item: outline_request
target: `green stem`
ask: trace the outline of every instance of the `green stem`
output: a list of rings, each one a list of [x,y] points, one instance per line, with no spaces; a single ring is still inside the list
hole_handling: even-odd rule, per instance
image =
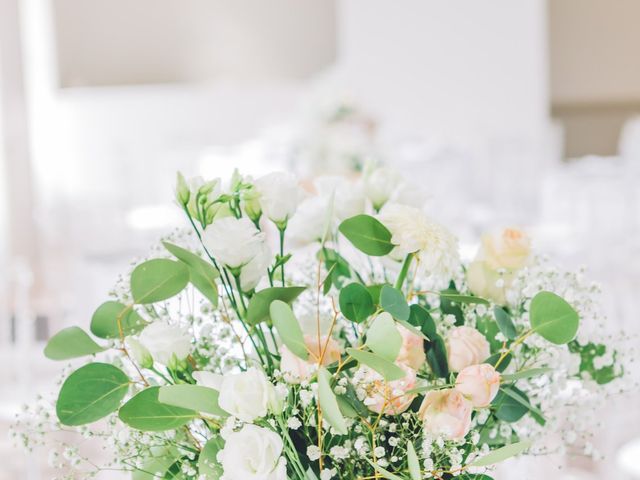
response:
[[[403,285],[405,281],[408,271],[414,255],[413,253],[409,253],[406,257],[403,263],[402,267],[395,284],[395,289],[402,290]]]
[[[163,374],[153,366],[149,369],[152,371],[163,379],[167,384],[172,385],[173,383],[175,383],[170,380]]]
[[[281,262],[284,257],[284,238],[285,234],[286,226],[284,227],[278,227],[279,233],[279,238],[280,254]],[[285,278],[284,263],[281,263],[281,277],[282,285],[284,288],[285,284]]]

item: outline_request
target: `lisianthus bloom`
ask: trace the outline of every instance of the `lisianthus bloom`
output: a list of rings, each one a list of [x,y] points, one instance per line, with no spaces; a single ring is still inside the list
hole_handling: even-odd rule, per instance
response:
[[[466,326],[460,326],[454,328],[448,332],[446,339],[446,347],[448,355],[448,361],[449,369],[454,372],[459,372],[468,366],[481,363],[489,357],[490,353],[490,347],[488,342],[484,336],[474,328]]]
[[[436,435],[441,435],[452,440],[458,440],[464,438],[469,431],[471,426],[471,422],[472,404],[461,393],[454,389],[446,389],[442,390],[430,391],[426,394],[419,411],[419,417],[424,423],[424,428],[426,431]]]
[[[302,190],[299,185],[297,179],[293,174],[284,172],[273,172],[257,179],[254,184],[262,211],[268,218],[279,226],[285,224],[294,214],[302,198]]]
[[[258,255],[264,251],[265,234],[259,231],[250,219],[245,217],[238,219],[234,217],[226,217],[215,221],[204,230],[203,242],[211,254],[221,263],[231,269],[239,269],[246,265]]]
[[[341,351],[339,344],[332,338],[325,336],[318,337],[311,335],[305,335],[304,338],[306,347],[309,352],[309,359],[306,361],[293,354],[284,344],[280,348],[281,360],[280,369],[288,383],[299,383],[302,381],[310,379],[319,361],[322,366],[326,366],[336,362],[340,359]]]
[[[271,430],[246,423],[239,431],[226,434],[224,448],[218,453],[218,459],[223,469],[225,480],[287,480],[286,465],[286,459],[282,456],[283,448],[283,442],[280,436]]]
[[[154,361],[167,365],[173,356],[178,360],[183,360],[188,356],[191,350],[191,338],[186,329],[175,325],[170,325],[162,321],[156,321],[145,327],[139,335],[139,343],[152,357]]]
[[[416,387],[417,378],[415,371],[406,365],[400,363],[400,367],[405,371],[405,375],[402,379],[390,381],[386,381],[378,372],[368,367],[361,367],[354,380],[363,396],[363,402],[368,409],[376,413],[383,413],[389,415],[399,414],[408,409],[416,395],[408,392]]]
[[[486,364],[472,365],[465,368],[458,374],[456,381],[455,389],[464,395],[472,404],[476,408],[483,408],[488,406],[495,397],[499,389],[500,383],[500,375],[493,366],[485,363]]]

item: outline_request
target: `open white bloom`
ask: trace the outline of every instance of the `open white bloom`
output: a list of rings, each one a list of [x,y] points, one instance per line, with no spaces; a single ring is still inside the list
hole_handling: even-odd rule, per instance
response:
[[[327,198],[320,196],[313,196],[304,200],[299,207],[298,214],[292,218],[288,225],[287,235],[296,243],[302,245],[306,245],[321,240],[328,228],[331,221]]]
[[[174,354],[178,361],[185,358],[189,355],[191,348],[191,338],[186,329],[178,326],[168,324],[162,321],[156,321],[147,326],[140,334],[139,339],[140,344],[150,353],[154,360],[163,364],[168,364]]]
[[[388,167],[378,167],[365,176],[365,192],[367,196],[376,210],[380,209],[392,197],[403,180],[398,171]]]
[[[447,282],[451,277],[460,264],[457,238],[443,226],[431,220],[418,208],[388,202],[381,211],[378,218],[392,233],[392,241],[396,246],[390,255],[395,259],[400,260],[410,253],[415,253],[419,259],[421,268],[427,274],[442,278]]]
[[[242,427],[238,432],[232,432],[227,435],[224,448],[219,452],[218,457],[223,470],[222,480],[287,480],[286,461],[282,455],[283,447],[283,442],[280,436],[274,432],[265,428],[247,424]]]
[[[224,375],[220,384],[220,388],[219,403],[220,407],[231,415],[245,422],[252,423],[255,419],[263,417],[268,413],[269,408],[274,402],[276,397],[274,388],[262,371],[254,367],[247,370],[247,371],[235,374]]]
[[[297,179],[293,174],[285,172],[273,172],[262,177],[256,180],[254,185],[259,195],[259,200],[263,213],[272,221],[277,224],[285,224],[294,214],[302,197],[302,192]]]
[[[265,241],[262,245],[261,251],[248,263],[242,268],[240,276],[240,281],[243,291],[247,292],[255,288],[259,282],[266,274],[272,259],[272,252]]]
[[[264,236],[247,217],[239,218],[227,217],[215,221],[205,229],[203,237],[204,244],[212,255],[220,262],[229,268],[236,269],[245,266],[255,257],[263,251]]]
[[[365,198],[362,184],[359,182],[352,182],[343,177],[337,176],[322,176],[313,181],[319,196],[327,199],[327,204],[332,198],[332,216],[341,221],[347,218],[363,213],[365,208]]]

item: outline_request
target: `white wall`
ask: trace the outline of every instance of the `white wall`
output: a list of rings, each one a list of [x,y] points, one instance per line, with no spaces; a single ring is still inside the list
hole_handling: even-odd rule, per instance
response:
[[[546,13],[544,0],[341,0],[340,5],[339,74],[367,104],[377,110],[400,136],[440,134],[455,137],[499,136],[534,137],[546,131],[548,119],[547,59],[546,50]]]

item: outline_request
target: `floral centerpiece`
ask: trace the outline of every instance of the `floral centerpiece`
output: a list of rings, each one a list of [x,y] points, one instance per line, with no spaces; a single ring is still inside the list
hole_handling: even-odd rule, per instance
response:
[[[373,170],[357,181],[335,178],[319,178],[312,193],[305,194],[292,174],[274,173],[256,180],[236,174],[223,189],[220,180],[178,179],[175,197],[191,229],[174,233],[118,283],[110,299],[98,307],[90,322],[91,335],[78,326],[64,329],[50,339],[44,353],[56,361],[88,356],[89,361],[65,376],[55,403],[55,416],[47,417],[44,399],[26,411],[21,426],[36,424],[39,434],[20,434],[28,447],[44,438],[47,430],[61,430],[104,441],[104,463],[84,455],[73,441],[53,452],[51,460],[71,477],[85,478],[105,470],[128,470],[134,479],[315,480],[344,479],[491,479],[491,467],[504,459],[527,452],[557,451],[561,443],[589,452],[593,451],[569,412],[592,397],[593,386],[604,386],[623,374],[614,349],[602,343],[595,287],[583,285],[580,274],[562,273],[532,253],[529,237],[515,228],[483,236],[477,258],[466,264],[460,261],[456,237],[416,207],[401,203],[403,184],[386,170]]]

